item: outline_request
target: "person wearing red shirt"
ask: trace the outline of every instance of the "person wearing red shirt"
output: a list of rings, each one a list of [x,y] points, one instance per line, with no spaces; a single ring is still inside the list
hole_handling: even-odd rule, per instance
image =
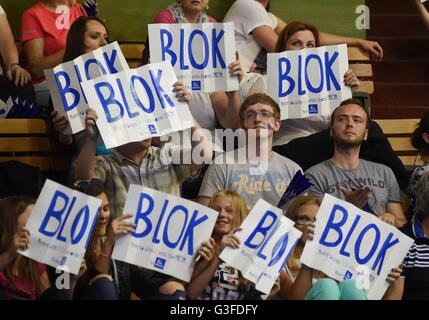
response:
[[[43,71],[45,69],[52,68],[61,63],[63,59],[66,44],[67,34],[71,24],[78,18],[86,14],[79,3],[78,5],[74,0],[43,0],[38,3],[23,13],[22,20],[22,35],[21,40],[29,64],[29,68],[35,83],[39,83],[44,80]]]

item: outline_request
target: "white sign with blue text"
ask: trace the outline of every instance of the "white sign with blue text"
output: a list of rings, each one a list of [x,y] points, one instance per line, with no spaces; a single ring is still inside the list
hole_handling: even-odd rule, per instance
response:
[[[304,118],[317,115],[330,115],[335,108],[343,101],[352,97],[352,93],[350,88],[344,84],[344,75],[348,69],[348,58],[347,47],[344,43],[340,45],[336,45],[298,50],[291,50],[279,53],[269,53],[267,60],[267,82],[268,94],[279,104],[281,112],[281,120],[285,119]]]
[[[84,257],[99,211],[101,200],[63,186],[47,179],[25,227],[30,231],[30,238],[29,249],[25,250],[19,250],[20,254],[44,264],[63,270],[67,271],[73,274],[78,274],[81,262]]]
[[[220,258],[233,267],[241,271],[243,277],[256,284],[255,288],[265,294],[269,294],[272,288],[294,247],[301,236],[301,232],[293,227],[295,222],[283,216],[282,210],[273,206],[260,198],[252,209],[240,227],[242,230],[235,233],[241,241],[239,249],[234,249],[227,246],[221,253]]]
[[[377,300],[382,298],[389,285],[386,279],[392,268],[398,267],[402,262],[408,251],[414,241],[394,227],[382,221],[376,216],[366,212],[345,201],[336,198],[328,194],[325,194],[322,204],[318,212],[314,240],[307,242],[301,257],[301,262],[310,267],[321,271],[331,278],[340,281],[348,279],[355,279],[357,284],[366,291],[368,299]]]
[[[195,264],[195,256],[202,243],[208,240],[212,232],[218,215],[216,211],[200,204],[142,186],[130,185],[126,202],[123,212],[133,214],[132,218],[137,227],[134,232],[117,240],[113,253],[111,258],[170,275],[189,283]]]
[[[236,60],[234,28],[233,23],[229,23],[159,24],[148,24],[149,40],[151,62],[170,61],[176,73],[178,79],[181,80],[189,91],[202,92],[219,92],[234,91],[239,89],[238,77],[230,77],[228,65]]]
[[[112,74],[129,69],[127,62],[117,42],[113,42],[94,51],[80,56],[72,61],[66,62],[59,65],[52,69],[43,70],[45,75],[54,107],[60,114],[65,114],[70,124],[70,128],[66,129],[65,133],[70,134],[75,134],[85,129],[85,112],[88,108],[88,102],[81,87],[81,83],[98,77],[107,74]]]
[[[82,87],[90,105],[98,114],[97,124],[106,148],[110,149],[131,142],[135,142],[187,129],[193,126],[192,116],[187,103],[178,101],[173,90],[173,85],[177,80],[170,62],[162,62],[145,65],[137,69],[123,71],[116,74],[107,75],[82,83]]]

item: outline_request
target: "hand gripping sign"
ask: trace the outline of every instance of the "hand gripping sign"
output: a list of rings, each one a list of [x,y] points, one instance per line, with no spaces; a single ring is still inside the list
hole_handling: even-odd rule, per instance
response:
[[[146,65],[137,69],[123,71],[116,74],[107,75],[82,83],[82,87],[90,105],[95,109],[98,115],[97,125],[107,149],[112,148],[131,142],[141,141],[149,138],[168,134],[174,132],[187,129],[193,126],[192,116],[187,103],[178,101],[173,92],[173,85],[177,80],[173,70],[169,62],[164,62]]]
[[[281,110],[281,120],[286,119],[303,118],[316,115],[330,115],[335,108],[339,106],[340,102],[352,97],[351,89],[343,84],[344,73],[348,70],[348,60],[347,47],[345,44],[337,45],[299,50],[286,51],[281,53],[269,53],[267,60],[267,71],[268,93],[279,105]]]
[[[52,69],[46,69],[44,72],[52,99],[54,108],[61,114],[65,114],[70,123],[70,128],[67,128],[65,133],[70,134],[75,134],[85,129],[85,112],[88,108],[88,102],[81,88],[81,83],[98,77],[107,74],[112,74],[129,69],[128,65],[117,42],[113,42],[94,51],[83,55],[73,60],[59,65]]]
[[[170,275],[189,283],[195,264],[195,255],[202,243],[208,240],[214,227],[218,213],[214,210],[191,201],[141,186],[131,185],[129,189],[125,206],[123,212],[135,215],[132,219],[137,226],[134,233],[121,237],[117,241],[112,256],[115,259]]]
[[[220,258],[233,267],[239,270],[245,278],[256,284],[256,289],[266,294],[269,294],[280,272],[286,263],[297,242],[301,236],[301,232],[293,227],[294,223],[293,221],[283,216],[282,210],[273,206],[260,198],[250,212],[241,226],[242,230],[236,233],[241,242],[239,250],[227,247],[221,253]]]
[[[30,238],[29,249],[25,250],[17,250],[20,254],[44,264],[63,270],[67,271],[73,274],[78,274],[81,262],[83,258],[92,233],[93,228],[96,222],[99,210],[101,204],[101,200],[68,188],[61,185],[50,180],[47,180],[27,222],[26,227],[30,232]]]
[[[237,77],[230,77],[228,65],[236,60],[234,30],[233,23],[200,23],[188,24],[149,24],[149,41],[151,62],[170,61],[179,80],[182,80],[187,89],[197,92],[217,92],[234,91],[239,89],[239,83]]]
[[[319,270],[335,280],[355,279],[360,282],[362,276],[368,277],[369,287],[365,288],[368,299],[381,299],[390,284],[386,280],[392,268],[399,266],[414,241],[402,233],[396,228],[382,221],[375,216],[362,210],[347,202],[338,199],[328,194],[325,194],[322,204],[318,212],[314,240],[307,242],[301,257],[301,262],[312,268]],[[362,274],[365,269],[369,272]]]

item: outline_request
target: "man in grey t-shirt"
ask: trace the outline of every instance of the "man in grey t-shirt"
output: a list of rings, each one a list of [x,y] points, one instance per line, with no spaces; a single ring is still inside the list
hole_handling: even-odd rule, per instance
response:
[[[368,212],[375,214],[382,220],[393,225],[402,226],[406,221],[401,205],[400,192],[399,186],[391,169],[384,165],[364,160],[359,158],[359,153],[362,142],[367,139],[367,132],[368,116],[365,109],[357,99],[347,99],[332,113],[331,122],[331,133],[334,143],[334,154],[332,158],[310,168],[305,173],[313,185],[307,193],[322,197],[326,193],[347,201]]]
[[[245,130],[247,139],[252,133],[256,134],[253,147],[247,143],[247,149],[241,149],[229,152],[224,156],[216,159],[214,164],[210,165],[206,173],[199,192],[199,202],[207,206],[211,197],[218,191],[226,189],[237,191],[244,199],[249,209],[260,199],[262,199],[276,206],[294,176],[301,168],[294,162],[272,151],[273,134],[280,128],[280,109],[276,102],[264,94],[254,94],[245,99],[240,109],[241,126]],[[249,154],[259,155],[260,161],[253,164]],[[222,163],[215,163],[221,158]]]

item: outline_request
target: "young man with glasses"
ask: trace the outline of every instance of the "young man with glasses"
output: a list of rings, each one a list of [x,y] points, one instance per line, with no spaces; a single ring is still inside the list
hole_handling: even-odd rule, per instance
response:
[[[307,192],[318,197],[323,197],[326,192],[336,197],[347,201],[368,212],[375,214],[382,220],[398,227],[402,226],[406,221],[402,208],[399,185],[391,169],[384,165],[360,159],[359,154],[362,142],[368,138],[368,114],[357,99],[349,99],[342,102],[338,108],[331,115],[331,134],[334,144],[334,153],[333,157],[310,168],[306,172],[307,177],[313,185]]]
[[[273,135],[280,129],[280,110],[278,104],[268,96],[264,94],[253,94],[245,99],[240,108],[240,124],[247,142],[237,150],[233,150],[215,159],[206,172],[199,194],[199,203],[207,205],[211,196],[220,190],[227,189],[236,191],[244,198],[248,207],[252,207],[260,198],[276,206],[296,172],[301,169],[296,163],[272,151]]]

